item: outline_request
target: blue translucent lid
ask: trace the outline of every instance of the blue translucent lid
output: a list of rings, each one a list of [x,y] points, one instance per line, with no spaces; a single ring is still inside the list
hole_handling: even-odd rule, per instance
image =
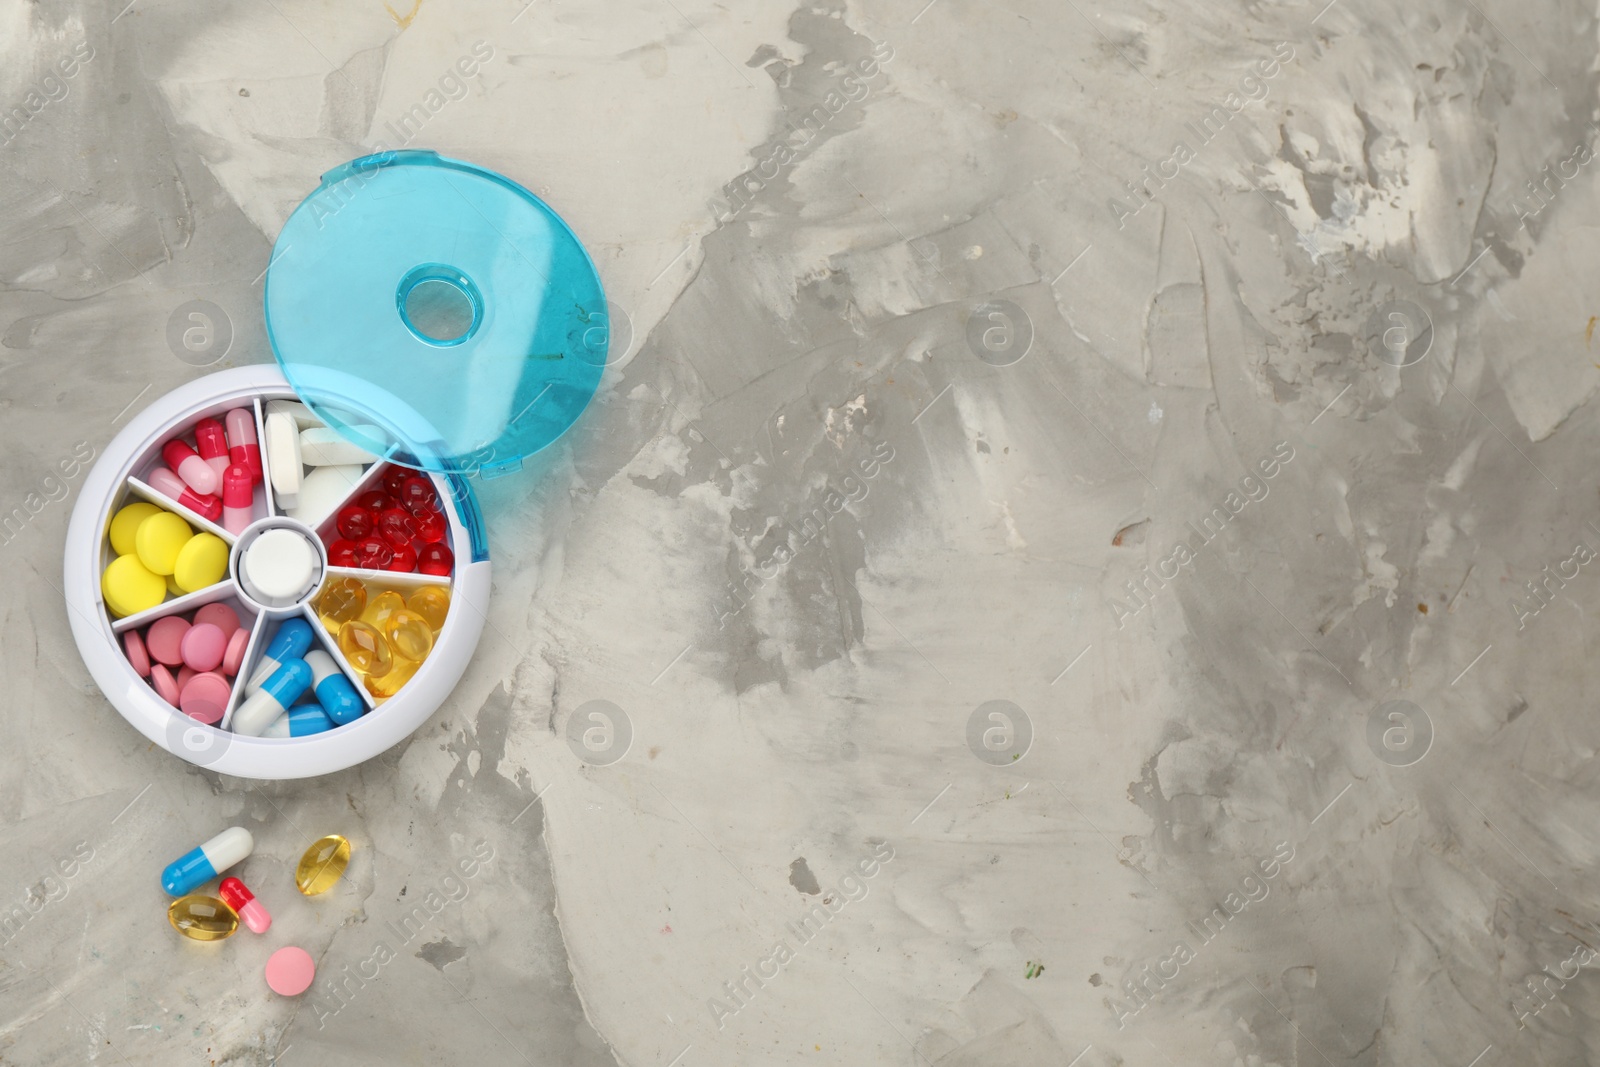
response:
[[[333,169],[293,213],[279,234],[266,275],[265,316],[273,352],[292,387],[319,417],[366,450],[418,469],[489,476],[518,469],[523,459],[554,441],[576,420],[596,390],[606,359],[609,333],[605,299],[595,267],[571,230],[547,205],[519,185],[492,171],[425,151],[404,150],[366,156]]]

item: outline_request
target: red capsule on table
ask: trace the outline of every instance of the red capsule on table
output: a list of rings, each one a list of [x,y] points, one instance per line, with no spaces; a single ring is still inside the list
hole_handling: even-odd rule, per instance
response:
[[[336,527],[342,537],[358,541],[371,535],[373,526],[373,513],[358,502],[341,508],[336,519]]]
[[[373,489],[361,494],[354,503],[370,511],[379,512],[388,507],[392,506],[392,501],[382,490]]]
[[[236,912],[245,925],[256,934],[264,934],[271,926],[271,916],[244,883],[236,877],[228,877],[221,881],[218,891],[219,898]]]
[[[328,545],[328,558],[331,566],[348,567],[358,567],[357,543],[349,539],[340,538]]]
[[[448,576],[453,568],[454,557],[450,549],[442,543],[427,544],[419,555],[417,570],[421,573],[438,576]]]
[[[402,507],[413,514],[437,512],[440,508],[437,491],[428,479],[419,475],[414,475],[405,480],[397,498]]]
[[[384,569],[393,558],[393,547],[380,537],[369,537],[355,541],[356,565],[365,569]]]
[[[415,571],[418,559],[418,551],[410,544],[393,547],[393,557],[383,569],[392,571],[409,573]]]

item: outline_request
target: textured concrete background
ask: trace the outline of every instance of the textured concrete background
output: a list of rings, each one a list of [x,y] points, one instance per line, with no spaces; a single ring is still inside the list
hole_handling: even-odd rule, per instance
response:
[[[0,322],[5,714],[0,759],[0,1064],[1079,1064],[1572,1064],[1600,1062],[1596,750],[1587,615],[1600,604],[1596,447],[1596,12],[1570,0],[1316,0],[1312,3],[831,0],[805,6],[672,0],[517,4],[155,0],[105,4],[5,2],[0,8]],[[579,426],[520,473],[482,486],[497,577],[490,626],[456,693],[409,742],[349,773],[280,785],[218,778],[144,743],[93,687],[72,642],[60,596],[62,538],[87,455],[99,455],[130,409],[216,367],[267,360],[258,284],[279,226],[329,166],[402,143],[493,166],[548,199],[590,247],[614,305],[613,365]],[[257,833],[249,880],[277,890],[273,936],[193,946],[163,923],[157,869],[229,822]],[[341,889],[315,902],[281,896],[303,844],[328,831],[352,837],[358,857]],[[319,982],[298,1001],[272,997],[259,976],[269,948],[294,941],[319,958]],[[228,349],[177,355],[168,320],[195,299],[221,309]],[[422,901],[425,930],[399,925]]]

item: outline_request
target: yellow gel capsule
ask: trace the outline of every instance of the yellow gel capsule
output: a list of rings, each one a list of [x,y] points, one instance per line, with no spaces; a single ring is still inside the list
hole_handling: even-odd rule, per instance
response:
[[[239,917],[226,903],[213,897],[202,895],[188,895],[173,901],[168,910],[169,923],[181,934],[196,941],[207,942],[223,940],[235,933],[239,925]]]
[[[380,632],[385,632],[387,619],[392,613],[405,607],[405,602],[399,593],[392,591],[384,591],[370,601],[360,616],[360,620],[374,627]]]
[[[351,852],[351,846],[348,840],[339,835],[328,835],[315,842],[304,853],[296,867],[295,882],[301,893],[308,896],[321,894],[332,888],[339,880],[347,868]]]
[[[384,633],[396,655],[417,661],[425,659],[431,650],[433,643],[433,632],[426,619],[421,615],[406,608],[401,608],[390,614],[385,625]]]
[[[211,532],[201,532],[188,540],[178,552],[174,568],[174,579],[179,587],[188,592],[193,592],[221,581],[228,569],[229,545]]]
[[[389,671],[393,662],[393,654],[386,640],[376,629],[361,620],[352,620],[343,624],[339,631],[338,646],[352,667],[363,673],[383,675]]]
[[[178,554],[194,534],[186,521],[172,512],[159,511],[140,522],[135,534],[136,553],[143,564],[151,573],[165,576],[174,573]]]
[[[329,580],[316,601],[316,608],[326,627],[335,634],[342,624],[360,616],[367,603],[367,593],[365,585],[359,580],[351,577],[337,577]]]
[[[141,562],[139,556],[131,554],[117,557],[103,572],[101,587],[106,606],[115,616],[122,617],[152,608],[164,601],[167,590],[164,578],[149,571]]]
[[[418,661],[396,656],[390,669],[382,675],[368,674],[363,679],[363,683],[368,692],[376,698],[385,699],[393,696],[413,677],[420,665]]]
[[[415,590],[406,601],[406,607],[424,618],[433,632],[437,634],[443,625],[449,608],[450,598],[448,590],[444,586],[428,585]]]
[[[160,508],[150,502],[136,502],[125,506],[117,511],[111,520],[108,530],[109,541],[115,553],[119,555],[127,555],[136,552],[135,537],[138,526],[147,518],[160,512]]]

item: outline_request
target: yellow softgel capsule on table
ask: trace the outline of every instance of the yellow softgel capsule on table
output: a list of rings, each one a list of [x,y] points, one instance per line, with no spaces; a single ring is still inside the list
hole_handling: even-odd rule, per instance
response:
[[[173,928],[186,937],[197,941],[208,942],[223,940],[235,933],[239,925],[238,915],[224,902],[216,898],[203,895],[186,895],[172,902],[168,910],[168,919]]]
[[[389,670],[382,674],[366,674],[363,679],[364,686],[370,694],[377,698],[384,699],[394,696],[413,677],[420,666],[418,661],[396,655]]]
[[[119,555],[128,555],[136,552],[135,535],[138,527],[144,520],[162,511],[156,505],[142,501],[126,505],[117,511],[109,523],[108,532],[109,540],[114,552]]]
[[[450,603],[449,591],[443,586],[428,585],[415,590],[406,600],[407,609],[421,616],[426,620],[431,630],[436,634],[442,629]]]
[[[360,615],[360,620],[381,632],[385,632],[387,620],[392,613],[405,608],[405,601],[398,592],[386,591],[372,598]]]
[[[103,572],[101,587],[103,597],[109,610],[118,617],[128,616],[154,607],[163,602],[167,591],[165,579],[147,569],[136,554],[118,556]]]
[[[359,617],[367,604],[367,593],[365,585],[358,579],[347,577],[337,577],[329,580],[316,601],[316,608],[326,628],[334,634],[343,624]]]
[[[185,520],[176,514],[160,510],[155,514],[147,517],[139,525],[135,534],[136,553],[145,568],[152,573],[164,576],[174,573],[178,554],[193,536],[193,532]]]
[[[363,621],[352,620],[343,624],[339,631],[338,642],[340,650],[352,667],[365,674],[385,674],[391,669],[393,662],[393,653],[387,641],[378,630]]]
[[[201,532],[188,540],[179,550],[174,566],[174,578],[178,586],[187,592],[194,592],[219,582],[227,572],[229,547],[222,539],[209,532]]]
[[[424,660],[431,651],[433,642],[433,631],[424,617],[408,608],[400,608],[388,616],[383,632],[397,656],[417,661]]]
[[[306,850],[297,864],[295,882],[301,893],[308,896],[318,895],[331,889],[340,879],[348,866],[351,853],[351,845],[347,839],[339,835],[328,835],[315,842]]]

